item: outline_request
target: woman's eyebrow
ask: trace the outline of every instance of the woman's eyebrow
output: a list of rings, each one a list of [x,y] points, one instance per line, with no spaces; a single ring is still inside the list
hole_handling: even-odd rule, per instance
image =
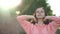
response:
[[[42,10],[38,10],[35,12],[40,12]]]

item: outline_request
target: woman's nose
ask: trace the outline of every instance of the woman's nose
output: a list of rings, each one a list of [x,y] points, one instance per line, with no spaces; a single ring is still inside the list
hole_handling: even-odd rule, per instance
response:
[[[39,14],[42,14],[40,11]]]

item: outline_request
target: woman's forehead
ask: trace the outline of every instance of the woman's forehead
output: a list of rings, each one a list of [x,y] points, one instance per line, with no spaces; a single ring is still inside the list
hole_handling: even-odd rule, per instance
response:
[[[45,10],[42,8],[37,8],[36,12],[37,11]]]

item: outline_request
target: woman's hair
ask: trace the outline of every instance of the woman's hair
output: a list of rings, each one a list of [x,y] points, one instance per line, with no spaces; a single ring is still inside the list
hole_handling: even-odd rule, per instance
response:
[[[38,21],[38,20],[36,16],[36,11],[34,14],[34,18],[35,17],[37,21],[32,20],[31,24],[32,23],[34,24],[39,22]],[[48,20],[44,21],[44,24],[49,24],[50,21],[51,23],[51,20],[46,19]],[[45,16],[48,16],[47,12],[45,10]],[[39,8],[43,8],[43,9],[45,8],[41,7]],[[45,18],[44,16],[43,20]]]

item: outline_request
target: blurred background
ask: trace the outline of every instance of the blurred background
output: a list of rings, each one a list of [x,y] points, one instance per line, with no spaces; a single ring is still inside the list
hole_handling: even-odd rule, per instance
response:
[[[44,8],[46,11],[48,15],[53,16],[51,15],[60,17],[60,3],[59,5],[60,1],[60,0],[0,0],[0,34],[26,34],[26,33],[22,27],[21,27],[17,21],[16,17],[20,15],[25,15],[23,14],[29,15],[33,15],[34,11],[35,13],[36,8],[40,7],[44,7]],[[56,34],[60,34],[60,27],[58,27],[58,32],[57,30]]]

